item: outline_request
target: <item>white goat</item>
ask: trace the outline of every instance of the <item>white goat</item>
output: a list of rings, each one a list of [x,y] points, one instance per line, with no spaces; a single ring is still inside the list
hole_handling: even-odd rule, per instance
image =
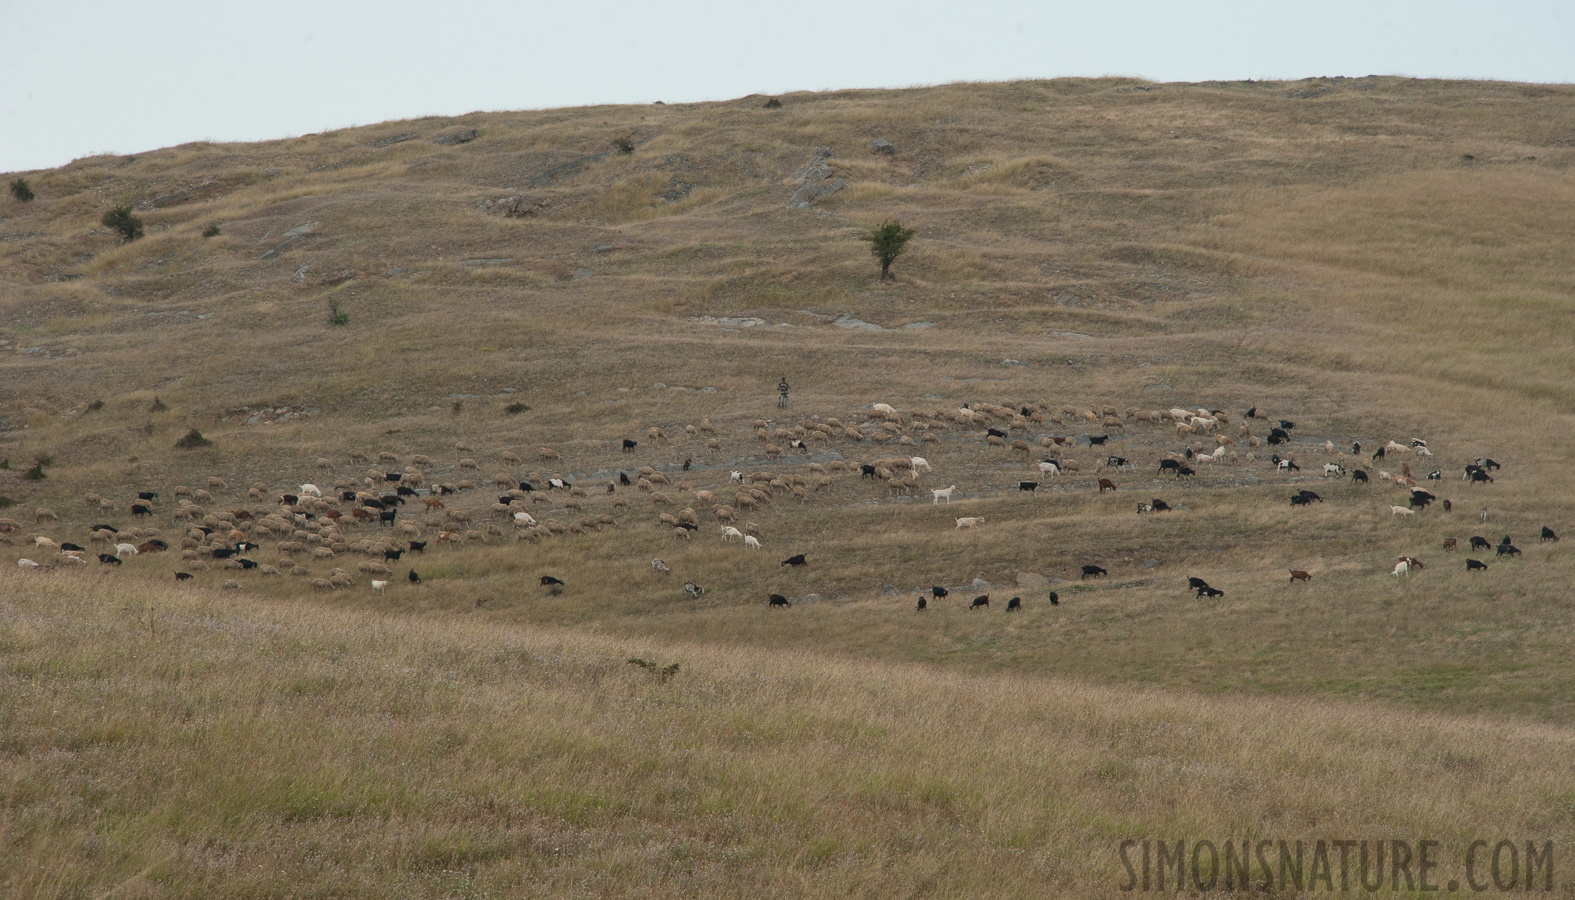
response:
[[[521,511],[516,511],[513,515],[513,519],[515,526],[519,528],[536,526],[537,520],[527,512]]]
[[[943,498],[949,503],[956,486],[952,485],[945,489],[936,489],[932,490],[932,505],[937,504]]]
[[[321,498],[322,496],[321,490],[314,484],[301,484],[299,490],[300,496],[307,496]]]
[[[1057,463],[1049,461],[1041,461],[1038,467],[1042,476],[1054,477],[1059,475],[1061,470]]]
[[[1390,508],[1392,515],[1397,515],[1410,516],[1414,515],[1414,510],[1407,507],[1394,506],[1390,506]]]
[[[931,472],[931,465],[925,458],[916,456],[911,458],[911,463],[913,468],[916,473],[921,469],[926,472]]]
[[[743,537],[745,549],[761,549],[761,542],[753,536],[749,535]]]
[[[378,592],[382,592],[390,582],[386,580],[373,580],[370,582],[372,590]]]
[[[729,483],[735,483],[742,484],[744,480],[741,472],[735,470],[730,473]]]
[[[724,542],[730,542],[735,539],[740,539],[744,537],[743,533],[736,528],[731,526],[722,526],[722,533]]]
[[[980,515],[975,517],[964,517],[956,519],[956,527],[960,529],[965,528],[970,528],[975,527],[984,523],[985,518]]]
[[[137,555],[139,551],[136,546],[128,543],[115,544],[116,550],[116,556]]]
[[[1394,576],[1400,576],[1407,575],[1410,569],[1410,565],[1408,561],[1401,560],[1395,567],[1391,574]]]
[[[22,568],[31,569],[36,569],[41,568],[40,564],[30,559],[24,558],[18,560],[18,566]]]

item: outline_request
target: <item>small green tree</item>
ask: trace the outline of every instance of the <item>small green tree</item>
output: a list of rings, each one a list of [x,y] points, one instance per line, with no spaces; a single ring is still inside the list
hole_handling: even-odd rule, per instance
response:
[[[328,322],[331,326],[343,326],[348,324],[350,320],[350,316],[336,297],[330,297],[328,300],[329,309]]]
[[[198,429],[192,428],[187,434],[176,442],[175,446],[180,449],[194,449],[205,447],[212,446],[212,441],[204,437]]]
[[[130,242],[143,236],[144,228],[141,219],[133,214],[130,206],[117,206],[105,214],[101,220],[101,224],[120,233],[124,242]]]
[[[14,197],[24,203],[32,201],[35,197],[35,195],[26,179],[22,177],[18,177],[10,182],[10,190]]]
[[[881,280],[888,280],[891,265],[904,251],[906,245],[915,233],[913,229],[904,228],[897,220],[889,220],[876,227],[860,238],[870,243],[872,253],[881,263]]]

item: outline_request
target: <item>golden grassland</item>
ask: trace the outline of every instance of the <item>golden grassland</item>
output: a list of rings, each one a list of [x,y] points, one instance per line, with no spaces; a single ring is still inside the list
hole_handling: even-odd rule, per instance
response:
[[[0,827],[12,863],[0,869],[9,896],[433,896],[892,896],[1119,896],[1127,879],[1117,849],[1127,837],[1438,839],[1453,855],[1484,835],[1535,835],[1565,848],[1575,823],[1569,730],[1517,722],[1447,718],[1368,703],[1205,697],[1173,689],[1131,690],[1008,674],[964,675],[931,665],[874,663],[805,649],[736,648],[658,638],[608,638],[571,630],[359,611],[137,586],[104,594],[97,579],[66,576],[4,585],[6,811]],[[755,608],[761,627],[798,628],[791,616]]]
[[[711,103],[484,114],[393,123],[252,145],[195,144],[26,173],[38,200],[0,199],[0,493],[21,530],[0,537],[5,814],[0,879],[15,896],[352,896],[866,894],[1104,896],[1123,881],[1113,847],[1124,837],[1569,837],[1574,563],[1538,530],[1572,531],[1575,296],[1575,88],[1375,78],[1179,85],[1106,78],[798,95]],[[428,482],[476,482],[448,503],[504,533],[404,558],[375,595],[352,552],[328,562],[288,556],[263,539],[258,562],[353,574],[345,592],[147,553],[114,567],[22,573],[35,534],[83,543],[96,521],[179,540],[172,489],[225,478],[208,509],[265,512],[300,483],[357,483],[419,455]],[[1042,436],[1101,433],[1084,408],[1225,409],[1238,455],[1183,482],[1156,472],[1158,458],[1214,440],[1128,419],[1108,445],[1053,451],[1082,465],[1027,495]],[[701,489],[730,498],[730,470],[819,478],[810,466],[902,454],[934,464],[911,497],[847,472],[800,500],[783,491],[752,512],[763,550],[725,544]],[[618,526],[523,543],[491,509],[495,472],[539,484],[557,474],[589,490],[578,511],[557,491],[531,510],[544,521],[610,514]],[[843,438],[773,461],[765,443],[831,417],[874,429],[872,402],[903,409],[905,445]],[[1031,424],[1024,455],[936,415],[965,403],[1038,404],[1062,420]],[[885,284],[859,233],[890,217],[918,230]],[[802,211],[784,208],[820,147],[847,188]],[[1236,429],[1249,406],[1298,423],[1288,448],[1250,447]],[[1403,464],[1455,508],[1396,517],[1407,492],[1376,477]],[[642,465],[669,473],[671,505],[603,483]],[[1525,553],[1513,561],[1441,550],[1442,539],[1510,535]],[[147,237],[121,246],[97,221],[115,203],[141,204]],[[1368,459],[1377,445],[1424,437],[1436,456]],[[1460,468],[1481,455],[1504,462],[1491,485],[1465,485]],[[689,505],[702,527],[684,542],[656,518]],[[1374,473],[1370,487],[1318,476],[1327,459]],[[161,491],[153,520],[129,519],[136,490]],[[510,219],[477,205],[513,195],[533,211]],[[955,592],[920,615],[913,601],[936,583]],[[1195,600],[1186,577],[1206,577],[1225,597]],[[681,664],[669,681],[623,660]],[[454,147],[429,140],[463,126],[479,137]],[[1388,575],[1399,555],[1427,563],[1405,579]],[[396,465],[352,461],[350,451],[396,453]],[[776,410],[775,381],[794,383],[792,409]],[[683,430],[710,419],[719,450]],[[1300,474],[1273,470],[1275,448],[1300,462]],[[801,599],[788,611],[766,609],[768,592]],[[173,449],[195,427],[214,447]],[[933,505],[928,491],[954,484],[955,502]],[[843,314],[892,330],[838,328]],[[267,260],[292,228],[314,229]],[[1179,510],[1137,516],[1151,497]],[[1299,488],[1327,502],[1292,509]],[[47,479],[18,477],[41,456]],[[351,321],[328,325],[330,299]]]

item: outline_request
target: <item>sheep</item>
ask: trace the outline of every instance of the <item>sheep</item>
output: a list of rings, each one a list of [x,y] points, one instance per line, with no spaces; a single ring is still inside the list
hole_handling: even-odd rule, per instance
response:
[[[1408,507],[1390,506],[1391,513],[1394,515],[1411,516],[1415,514],[1414,510]]]
[[[758,550],[762,549],[761,542],[755,537],[751,535],[745,535],[743,538],[744,545],[746,549],[753,549]]]
[[[983,524],[986,518],[982,516],[975,516],[973,517],[962,517],[955,520],[957,529],[973,528]]]
[[[949,503],[952,498],[956,485],[952,485],[944,489],[936,489],[932,490],[932,505],[938,504],[943,498]]]
[[[54,511],[48,508],[41,507],[36,510],[35,517],[35,525],[47,519],[54,521],[58,521],[59,517]]]
[[[23,558],[18,560],[18,567],[25,569],[39,569],[43,567],[40,564],[30,559]]]

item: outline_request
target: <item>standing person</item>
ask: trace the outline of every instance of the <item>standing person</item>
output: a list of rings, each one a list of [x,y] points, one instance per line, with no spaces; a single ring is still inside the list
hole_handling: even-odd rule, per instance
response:
[[[780,394],[779,403],[779,408],[787,408],[789,405],[789,393],[790,387],[784,375],[779,383],[778,388]]]

